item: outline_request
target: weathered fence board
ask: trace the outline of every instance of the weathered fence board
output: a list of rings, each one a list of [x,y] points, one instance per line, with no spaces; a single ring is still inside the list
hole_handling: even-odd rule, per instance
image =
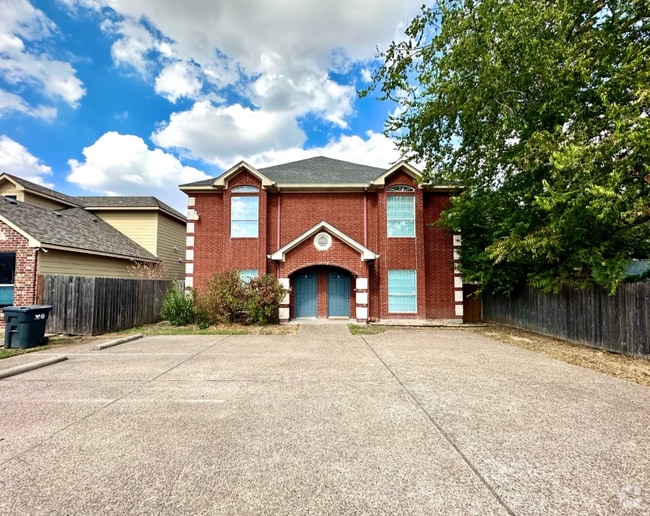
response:
[[[158,321],[160,309],[163,299],[173,282],[169,280],[99,278],[62,275],[41,275],[39,279],[39,303],[53,305],[46,327],[46,332],[80,335],[93,335],[120,330]]]
[[[620,286],[616,295],[612,297],[600,290],[592,288],[582,290],[566,289],[556,295],[541,294],[525,288],[509,297],[483,294],[483,315],[485,321],[509,325],[614,352],[640,356],[650,356],[650,281],[639,283],[625,283]]]

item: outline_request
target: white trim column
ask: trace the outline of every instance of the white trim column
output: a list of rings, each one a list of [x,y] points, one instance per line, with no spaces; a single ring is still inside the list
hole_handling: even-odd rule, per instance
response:
[[[460,250],[462,242],[461,235],[456,233],[453,237],[453,249],[454,271],[454,289],[455,311],[455,315],[458,317],[463,317],[464,313],[463,298],[463,283],[460,271]]]
[[[195,229],[195,223],[189,220],[196,220],[188,217],[188,221],[186,225],[186,252],[185,275],[185,288],[194,288],[193,276],[194,274],[194,249],[195,239],[194,235]],[[190,208],[195,206],[195,197],[188,197],[188,213],[195,211]]]
[[[284,296],[280,303],[279,312],[279,322],[288,322],[290,318],[290,278],[279,278],[278,281],[286,291]]]
[[[355,292],[356,314],[355,314],[357,322],[361,322],[366,323],[368,319],[368,278],[355,278]]]

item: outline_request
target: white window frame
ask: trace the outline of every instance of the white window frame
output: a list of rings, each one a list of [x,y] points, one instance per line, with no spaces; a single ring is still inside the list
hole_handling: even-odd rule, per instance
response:
[[[413,269],[389,269],[387,279],[388,301],[388,313],[402,313],[413,314],[417,313],[418,302],[417,289],[417,270]],[[391,293],[391,272],[413,272],[413,293]],[[413,298],[414,306],[414,310],[399,311],[395,310],[391,310],[391,297]]]
[[[230,234],[231,238],[259,238],[259,196],[255,195],[238,195],[231,197],[231,216],[230,225],[231,223]],[[235,218],[235,213],[234,208],[236,203],[242,199],[255,199],[257,209],[256,211],[256,219],[242,218]],[[234,234],[238,223],[250,223],[254,221],[256,223],[254,227],[255,229],[254,233],[246,234]]]
[[[387,195],[386,204],[387,238],[415,238],[416,234],[415,227],[416,227],[415,204],[415,195]],[[412,204],[412,218],[402,218],[398,219],[396,218],[390,218],[390,213],[389,206],[392,199],[409,199]],[[399,222],[404,221],[412,222],[412,234],[407,235],[391,234],[395,231],[391,227],[391,222]]]

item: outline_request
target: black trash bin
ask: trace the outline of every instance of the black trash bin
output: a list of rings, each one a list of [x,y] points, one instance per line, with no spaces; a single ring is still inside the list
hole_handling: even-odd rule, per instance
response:
[[[2,309],[4,314],[5,322],[5,348],[16,348],[23,349],[48,344],[48,338],[44,336],[46,323],[50,310],[54,307],[51,305],[32,305],[30,306],[7,306]]]

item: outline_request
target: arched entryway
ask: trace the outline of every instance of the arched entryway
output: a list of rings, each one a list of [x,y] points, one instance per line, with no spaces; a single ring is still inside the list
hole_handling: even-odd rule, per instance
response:
[[[352,313],[353,298],[351,289],[352,281],[352,274],[348,271],[337,267],[325,266],[317,266],[299,270],[290,277],[292,287],[293,297],[292,301],[294,318],[349,318]]]

